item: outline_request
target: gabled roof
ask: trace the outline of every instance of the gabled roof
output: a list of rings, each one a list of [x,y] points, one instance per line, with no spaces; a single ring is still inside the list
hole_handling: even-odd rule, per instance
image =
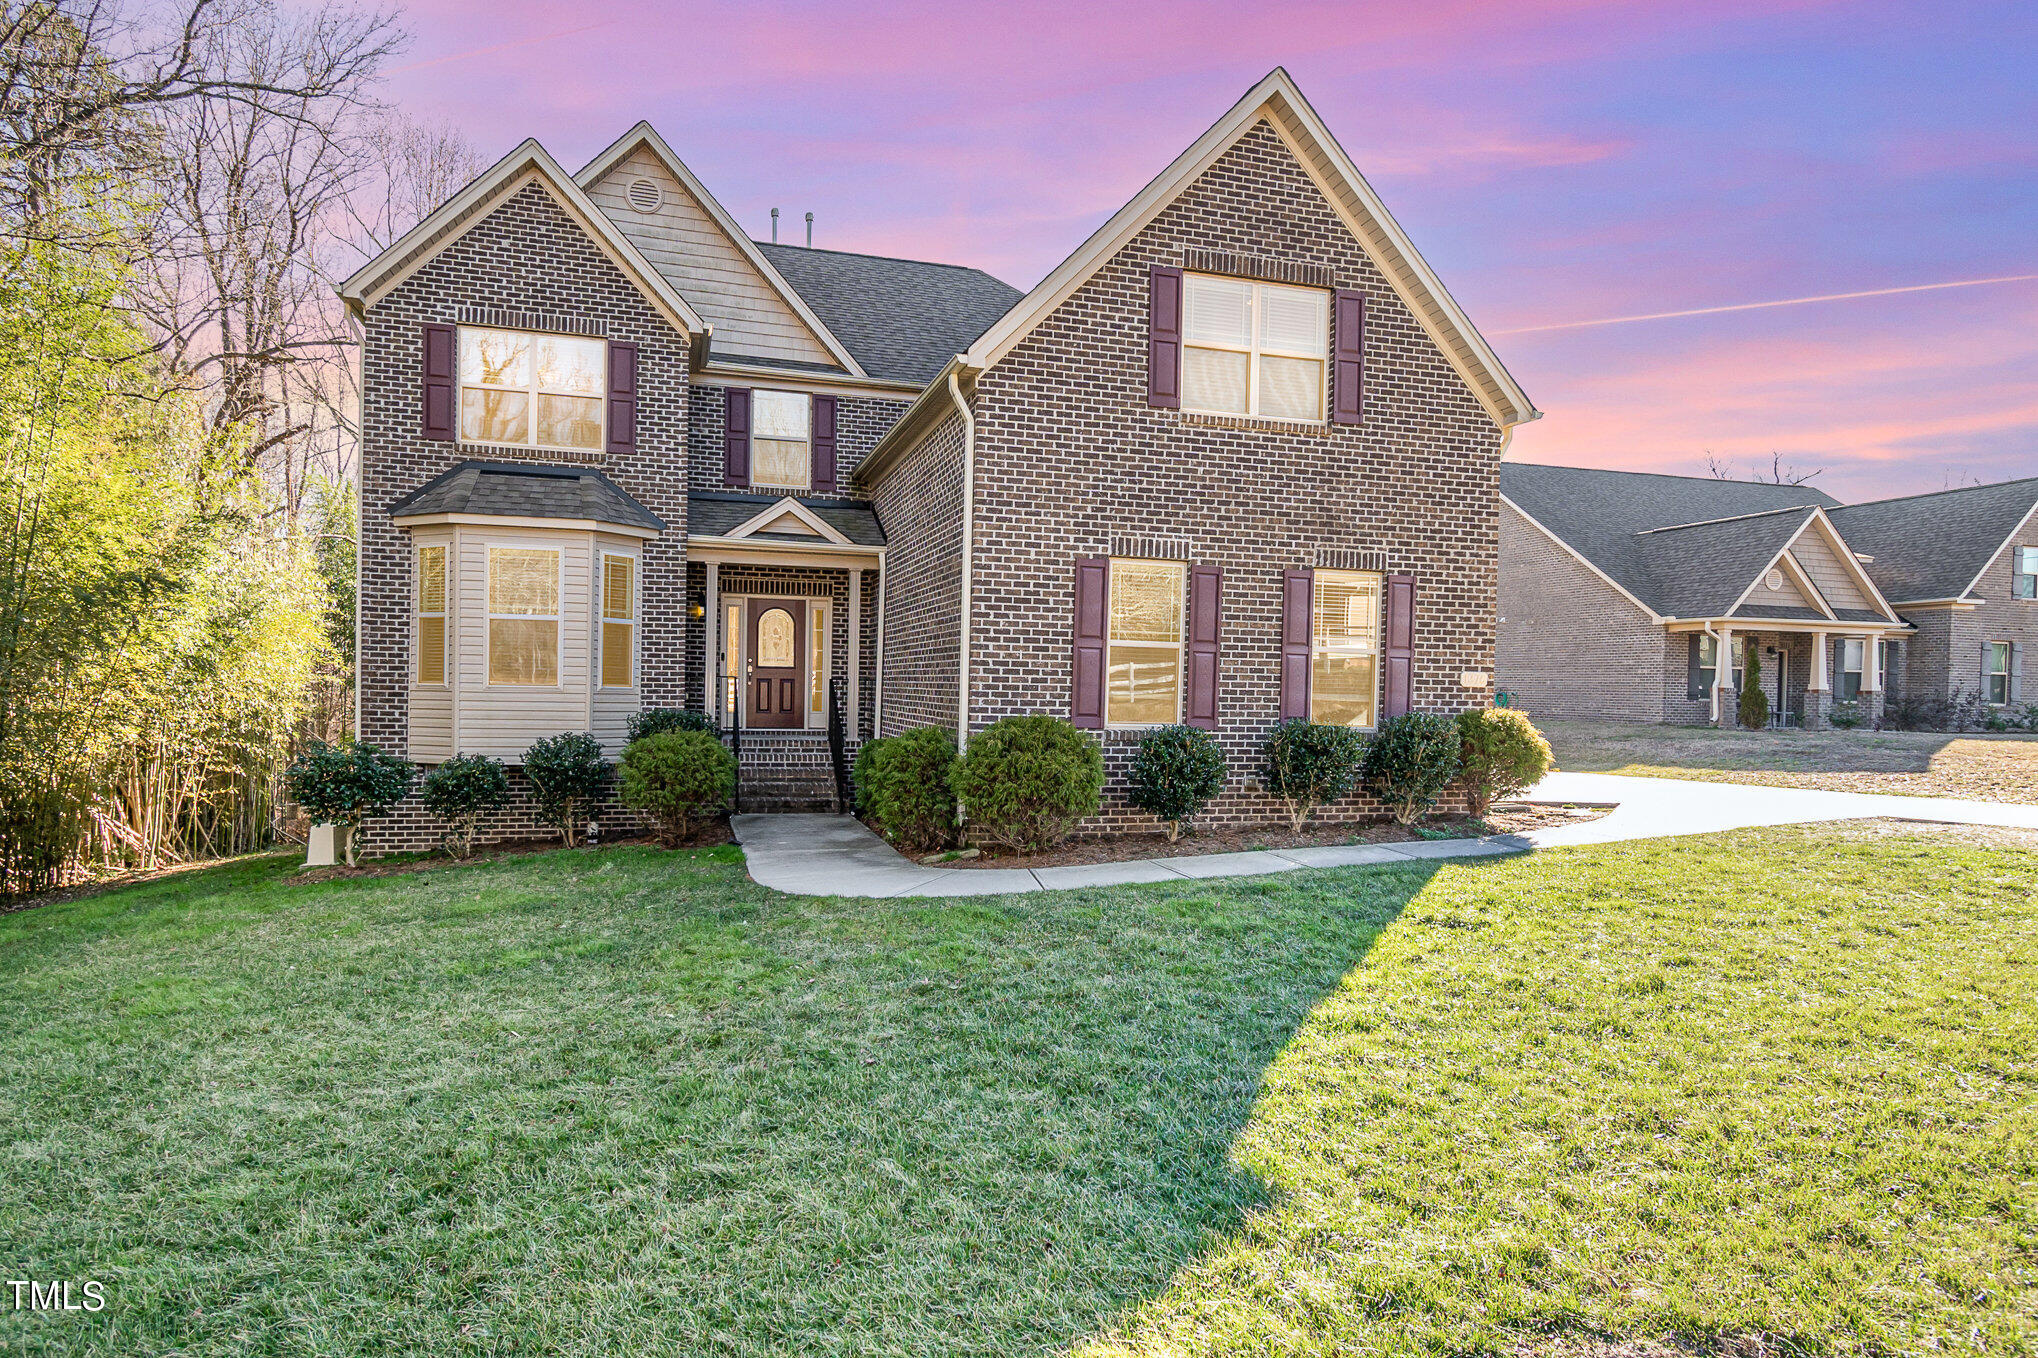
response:
[[[1643,596],[1659,614],[1685,618],[1722,616],[1732,612],[1750,587],[1817,513],[1815,506],[1781,509],[1636,534],[1636,552],[1648,573],[1650,584]]]
[[[1843,506],[1831,512],[1832,521],[1854,548],[1873,557],[1866,569],[1886,597],[1899,604],[1970,597],[1984,572],[2038,508],[2038,477]]]
[[[967,347],[1022,298],[1020,291],[980,270],[970,267],[759,242],[752,244],[802,296],[833,334],[840,337],[870,377],[924,385],[932,381],[951,358]]]
[[[469,518],[548,519],[658,533],[666,524],[599,471],[591,468],[466,460],[400,498],[390,510],[392,519],[412,522],[432,518],[451,520]]]
[[[705,210],[719,229],[848,372],[856,376],[868,375],[847,347],[789,283],[677,155],[648,121],[640,121],[581,170],[574,180],[583,190],[593,185],[612,168],[641,148],[650,152]]]
[[[417,268],[450,245],[509,196],[533,181],[542,186],[675,327],[699,339],[709,331],[701,317],[615,226],[535,139],[527,139],[341,284],[340,295],[353,309],[364,312]],[[706,346],[695,345],[697,359]]]
[[[1331,134],[1285,70],[1278,66],[999,321],[978,338],[961,358],[965,367],[982,370],[997,362],[1263,118],[1285,140],[1421,322],[1503,428],[1538,418],[1538,412]]]
[[[772,496],[726,492],[701,492],[689,495],[689,534],[721,538],[747,537],[755,540],[811,543],[820,540],[865,547],[884,547],[886,539],[870,503],[821,497]],[[818,533],[790,533],[773,531],[779,519],[789,508],[816,522],[825,530]]]

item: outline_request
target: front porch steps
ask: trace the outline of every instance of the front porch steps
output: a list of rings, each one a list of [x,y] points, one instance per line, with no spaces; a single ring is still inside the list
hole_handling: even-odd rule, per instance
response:
[[[739,758],[739,797],[743,813],[782,811],[835,811],[836,787],[826,739],[820,732],[789,732],[744,731]]]

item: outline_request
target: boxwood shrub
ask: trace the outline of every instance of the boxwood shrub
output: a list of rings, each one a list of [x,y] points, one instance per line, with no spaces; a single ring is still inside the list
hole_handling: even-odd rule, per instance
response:
[[[533,788],[542,822],[560,830],[565,844],[570,847],[580,843],[580,834],[608,783],[610,772],[599,740],[590,733],[565,733],[535,741],[524,753],[524,768]]]
[[[654,735],[677,731],[696,731],[717,733],[718,729],[712,719],[703,712],[691,709],[665,708],[648,708],[630,716],[627,722],[627,740],[632,742]]]
[[[356,862],[357,831],[364,821],[384,815],[406,794],[415,770],[408,761],[385,752],[372,743],[344,743],[336,746],[313,740],[286,769],[286,783],[292,798],[302,807],[313,823],[330,823],[341,828],[345,842],[345,862],[352,867]]]
[[[1495,801],[1520,794],[1550,772],[1553,757],[1550,745],[1520,709],[1473,709],[1458,715],[1457,724],[1460,743],[1460,780],[1466,787],[1471,814],[1482,817]]]
[[[650,813],[657,823],[659,843],[671,848],[690,839],[695,817],[722,811],[735,793],[738,762],[717,736],[699,730],[678,730],[652,734],[630,742],[621,758],[621,797],[624,805]]]
[[[1104,779],[1103,759],[1096,743],[1066,720],[1043,715],[1005,717],[972,737],[952,772],[951,783],[970,823],[990,839],[1024,855],[1050,848],[1065,840],[1079,821],[1097,811]]]
[[[852,773],[858,810],[886,840],[908,851],[925,852],[948,847],[956,832],[956,798],[950,782],[957,753],[953,736],[943,728],[925,727],[866,743],[859,750]]]
[[[1205,730],[1182,724],[1155,729],[1143,735],[1129,769],[1129,802],[1164,822],[1170,843],[1176,842],[1191,819],[1222,791],[1229,768],[1216,738]]]
[[[1284,802],[1293,831],[1302,831],[1316,807],[1334,802],[1352,791],[1366,747],[1365,735],[1350,727],[1318,724],[1296,717],[1276,725],[1262,744],[1261,787]]]
[[[470,857],[481,817],[508,804],[511,792],[504,764],[487,756],[469,755],[449,758],[430,771],[421,782],[421,800],[426,809],[448,824],[442,839],[451,855],[459,860]]]
[[[1458,775],[1460,764],[1460,731],[1453,717],[1431,713],[1409,713],[1384,720],[1366,750],[1361,776],[1367,788],[1385,804],[1396,821],[1406,826],[1421,818]]]

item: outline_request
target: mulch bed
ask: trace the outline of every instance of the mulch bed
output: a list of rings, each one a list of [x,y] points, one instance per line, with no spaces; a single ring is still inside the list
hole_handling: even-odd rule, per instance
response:
[[[341,865],[303,870],[294,880],[306,882],[394,876],[498,859],[558,851],[563,847],[556,838],[497,841],[478,846],[466,860],[456,860],[445,854],[401,855],[368,861],[352,868]],[[726,816],[701,821],[687,841],[669,847],[676,849],[708,848],[735,842]],[[632,846],[653,846],[657,842],[648,836],[606,839],[599,844],[580,846],[592,850]]]
[[[1026,856],[986,845],[981,857],[940,861],[931,866],[962,869],[1088,865],[1167,857],[1314,847],[1416,842],[1515,833],[1539,827],[1599,819],[1607,808],[1538,806],[1504,803],[1496,805],[1483,820],[1460,816],[1430,818],[1416,827],[1404,827],[1390,821],[1305,828],[1299,834],[1280,824],[1224,830],[1192,831],[1172,845],[1160,831],[1089,837],[1069,841],[1053,851]]]

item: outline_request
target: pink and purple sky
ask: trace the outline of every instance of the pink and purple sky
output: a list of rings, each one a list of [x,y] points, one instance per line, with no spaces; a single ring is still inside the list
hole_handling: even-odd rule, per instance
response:
[[[794,241],[811,209],[820,246],[973,264],[1029,288],[1274,65],[1284,64],[1546,416],[1516,433],[1511,458],[1703,474],[1708,453],[1750,469],[1776,452],[1845,500],[2038,474],[2038,5],[2027,0],[1860,3],[1814,0],[1426,0],[1422,3],[944,3],[560,4],[526,0],[414,0],[407,14],[417,40],[390,77],[389,95],[411,114],[455,123],[491,159],[531,134],[574,169],[640,118],[649,118],[744,227],[763,237],[776,204]],[[1877,296],[1746,309],[1745,304],[1863,291]],[[1735,309],[1598,326],[1574,323],[1708,308]]]

